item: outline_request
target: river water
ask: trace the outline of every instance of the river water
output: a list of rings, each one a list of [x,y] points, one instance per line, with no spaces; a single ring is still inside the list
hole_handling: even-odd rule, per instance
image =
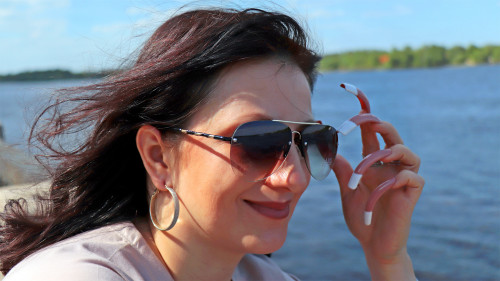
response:
[[[414,213],[408,248],[419,280],[500,280],[500,65],[475,67],[326,73],[320,76],[313,96],[313,109],[317,118],[338,127],[341,123],[359,111],[359,105],[355,98],[345,93],[338,85],[343,82],[354,84],[364,91],[370,99],[373,113],[381,118],[394,124],[409,147],[422,158],[421,174],[426,178],[426,186]],[[273,259],[286,270],[305,280],[370,280],[362,251],[357,242],[350,234],[344,222],[337,182],[332,174],[326,180],[319,182],[313,180],[298,205],[289,227],[289,234],[284,247],[273,255]],[[6,142],[22,144],[26,131],[26,120],[30,120],[34,113],[25,109],[27,105],[37,106],[51,89],[79,84],[83,81],[53,81],[26,83],[0,83],[0,120],[3,124]],[[339,153],[345,156],[354,167],[361,159],[361,141],[358,130],[340,139]]]

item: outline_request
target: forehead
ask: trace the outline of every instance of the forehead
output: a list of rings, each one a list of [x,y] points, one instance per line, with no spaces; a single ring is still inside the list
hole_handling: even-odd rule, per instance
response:
[[[216,84],[213,92],[209,100],[200,113],[207,118],[215,119],[224,118],[243,119],[258,115],[272,119],[299,121],[312,120],[311,97],[309,85],[304,73],[295,64],[276,59],[261,59],[242,62],[232,65],[223,70]]]

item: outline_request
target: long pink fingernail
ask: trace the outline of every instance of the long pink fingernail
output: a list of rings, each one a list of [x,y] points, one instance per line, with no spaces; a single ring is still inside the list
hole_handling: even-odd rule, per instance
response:
[[[393,152],[389,149],[385,149],[383,150],[375,151],[364,158],[358,165],[354,171],[349,181],[348,186],[349,188],[354,189],[358,186],[360,179],[361,181],[362,176],[367,169],[374,164],[384,158],[390,155]]]
[[[375,205],[378,200],[382,195],[393,187],[396,182],[396,178],[393,178],[386,181],[381,184],[372,192],[366,205],[364,215],[364,219],[365,225],[370,225],[371,223],[373,210]]]
[[[346,135],[350,133],[353,129],[362,124],[370,122],[379,123],[381,122],[379,118],[371,114],[359,114],[355,116],[354,116],[348,120],[347,120],[343,123],[341,125],[338,130],[338,131],[344,135]]]
[[[361,105],[361,107],[366,113],[370,113],[370,104],[365,94],[355,86],[351,84],[345,83],[343,83],[339,85],[347,91],[347,92],[351,93],[357,97]]]

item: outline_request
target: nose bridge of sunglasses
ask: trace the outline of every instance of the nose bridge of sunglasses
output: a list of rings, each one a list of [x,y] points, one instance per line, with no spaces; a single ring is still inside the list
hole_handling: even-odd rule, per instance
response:
[[[301,132],[297,131],[292,131],[292,137],[293,141],[297,143],[297,140],[299,143],[302,139],[302,137]]]
[[[301,156],[305,158],[305,150],[307,145],[307,141],[306,143],[302,143],[302,136],[301,132],[297,131],[292,131],[292,139],[301,155]]]
[[[346,83],[342,83],[341,85],[340,83],[340,87],[344,88],[346,91],[356,96],[358,99],[360,103],[362,109],[365,113],[369,113],[371,112],[370,108],[370,104],[366,95],[359,89],[355,86],[351,84]]]

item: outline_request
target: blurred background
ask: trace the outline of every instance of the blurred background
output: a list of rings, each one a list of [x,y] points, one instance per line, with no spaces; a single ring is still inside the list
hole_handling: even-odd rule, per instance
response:
[[[321,72],[313,97],[313,109],[317,118],[336,127],[359,111],[357,101],[338,86],[342,82],[354,84],[364,91],[370,99],[373,113],[396,126],[408,146],[422,158],[421,174],[427,179],[424,192],[415,210],[408,248],[419,280],[500,280],[500,0],[466,1],[414,1],[342,0],[222,1],[96,0],[0,0],[0,205],[21,185],[33,182],[40,169],[35,164],[26,145],[26,137],[34,115],[55,89],[90,83],[133,61],[137,50],[158,25],[185,5],[189,8],[211,5],[233,7],[257,7],[283,11],[295,17],[309,28],[315,47],[324,57],[320,66]],[[304,280],[368,280],[369,276],[361,248],[345,227],[336,180],[332,174],[323,182],[313,181],[299,203],[289,228],[289,235],[284,247],[272,256],[284,269]],[[358,130],[340,139],[340,152],[355,166],[361,159],[361,142]],[[30,192],[26,187],[20,192]]]

